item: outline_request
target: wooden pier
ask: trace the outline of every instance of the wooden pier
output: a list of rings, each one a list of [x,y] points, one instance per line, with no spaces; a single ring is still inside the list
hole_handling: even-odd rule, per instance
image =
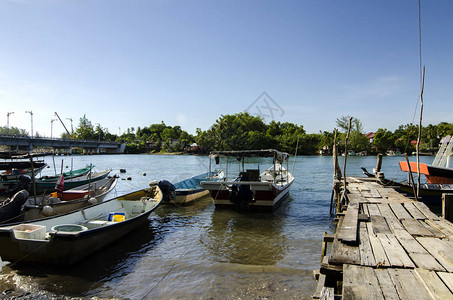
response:
[[[453,224],[435,214],[424,204],[401,194],[390,187],[384,187],[373,178],[356,178],[348,177],[346,181],[339,181],[334,184],[337,226],[335,233],[331,235],[325,234],[323,239],[321,265],[319,270],[314,271],[318,282],[313,298],[320,299],[453,299]],[[346,182],[346,193],[344,193],[344,182]]]

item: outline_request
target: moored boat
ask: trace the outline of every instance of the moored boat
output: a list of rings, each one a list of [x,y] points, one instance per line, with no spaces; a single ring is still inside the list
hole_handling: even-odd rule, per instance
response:
[[[0,255],[2,259],[14,262],[28,262],[61,265],[71,265],[81,260],[92,253],[125,236],[139,226],[147,222],[149,215],[160,205],[162,198],[162,194],[158,186],[154,185],[144,189],[115,198],[63,215],[34,221],[12,224],[0,227]]]
[[[71,178],[64,179],[64,184],[63,189],[66,190],[75,188],[79,186],[95,182],[102,179],[106,178],[112,170],[106,170],[101,172],[91,172],[85,175]],[[57,180],[35,180],[34,184],[35,186],[34,188],[32,183],[29,188],[29,192],[33,195],[34,190],[36,189],[36,194],[37,196],[49,193],[56,191]]]
[[[68,190],[66,190],[61,193],[54,192],[44,197],[29,197],[23,207],[23,212],[22,212],[24,220],[34,220],[62,214],[86,207],[103,201],[116,186],[118,179],[115,175],[114,177],[109,177]]]
[[[219,157],[226,157],[225,177],[222,181],[202,181],[201,186],[209,191],[216,207],[233,207],[246,210],[253,209],[272,209],[280,204],[283,198],[289,191],[289,189],[294,180],[293,176],[288,170],[288,166],[289,154],[272,149],[266,150],[225,151],[215,151],[210,153],[210,167],[212,158],[219,162]],[[259,160],[267,157],[273,158],[272,166],[262,172],[260,171]],[[253,169],[248,167],[251,165],[246,160],[246,158],[254,157],[258,162],[258,167],[256,162],[252,162]],[[231,168],[237,164],[231,162],[238,161],[239,163],[238,170],[232,175]],[[287,164],[287,168],[282,167],[285,160]],[[247,170],[245,166],[247,163]]]
[[[450,162],[450,158],[453,154],[453,137],[448,136],[443,139],[443,142],[432,164],[419,163],[420,167],[419,171],[417,162],[409,162],[409,164],[405,161],[400,161],[399,164],[402,171],[415,173],[419,172],[425,176],[429,184],[453,184],[453,168],[449,167]]]
[[[33,161],[33,165],[30,161],[2,161],[0,164],[0,194],[7,194],[13,192],[15,192],[15,188],[18,184],[21,177],[22,176],[26,175],[31,177],[33,173],[35,176],[41,172],[45,168],[46,164],[44,161]]]
[[[208,195],[209,191],[200,186],[200,182],[205,181],[220,181],[223,177],[223,172],[219,171],[209,172],[200,174],[184,180],[174,183],[173,184],[169,182],[164,180],[159,182],[159,185],[164,194],[164,203],[171,203],[175,204],[182,205],[188,204],[201,198]]]

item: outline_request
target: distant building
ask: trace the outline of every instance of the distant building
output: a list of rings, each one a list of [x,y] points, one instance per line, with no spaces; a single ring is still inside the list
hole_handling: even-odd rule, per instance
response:
[[[372,132],[368,132],[370,133],[365,134],[365,137],[368,138],[369,142],[372,143],[373,143],[374,139],[374,137],[376,133]]]

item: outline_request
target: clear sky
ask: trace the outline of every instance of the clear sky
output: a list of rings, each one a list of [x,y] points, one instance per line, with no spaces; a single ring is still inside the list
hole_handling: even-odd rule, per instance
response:
[[[10,126],[31,130],[29,109],[34,113],[34,131],[50,137],[51,123],[56,111],[70,129],[68,118],[73,118],[75,128],[84,114],[93,124],[98,123],[113,134],[163,121],[169,126],[179,125],[190,133],[195,133],[196,128],[207,129],[222,115],[246,111],[264,116],[266,122],[273,120],[300,124],[310,133],[334,129],[336,117],[351,115],[361,120],[365,131],[374,131],[380,128],[395,130],[399,125],[412,123],[420,89],[418,0],[395,1],[303,0],[296,1],[230,0],[183,1],[151,0],[0,0],[0,126],[7,126],[7,112],[14,112],[9,118]],[[424,101],[424,124],[437,124],[442,121],[453,122],[453,0],[422,1],[422,57],[426,70]],[[53,124],[54,137],[65,131],[58,121]]]

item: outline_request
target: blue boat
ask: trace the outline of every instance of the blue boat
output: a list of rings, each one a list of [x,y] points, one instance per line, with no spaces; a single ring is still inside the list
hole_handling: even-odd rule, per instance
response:
[[[200,184],[201,181],[220,181],[223,177],[223,172],[208,172],[174,183],[173,184],[165,180],[160,181],[159,185],[164,195],[163,203],[188,204],[205,196],[209,194],[209,191],[201,187]]]

